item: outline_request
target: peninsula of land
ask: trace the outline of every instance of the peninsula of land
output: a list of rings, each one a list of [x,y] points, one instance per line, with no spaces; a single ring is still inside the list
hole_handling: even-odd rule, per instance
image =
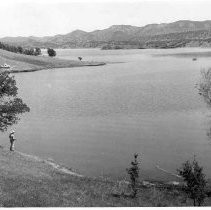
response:
[[[46,56],[33,56],[15,53],[0,49],[0,63],[1,65],[6,63],[6,64],[10,65],[10,68],[6,70],[12,73],[27,72],[31,72],[35,71],[48,69],[63,68],[81,67],[86,66],[98,66],[105,65],[105,63],[103,62],[84,61],[74,60],[69,60],[57,58],[54,58]],[[6,69],[2,68],[0,70],[4,70]]]

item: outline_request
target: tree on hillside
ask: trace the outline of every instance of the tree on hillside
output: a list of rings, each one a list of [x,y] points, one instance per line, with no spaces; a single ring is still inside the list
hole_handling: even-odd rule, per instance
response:
[[[5,44],[1,42],[0,43],[0,49],[1,49],[12,52],[17,53],[29,55],[35,55],[33,56],[41,55],[41,49],[37,47],[38,48],[33,49],[35,48],[26,48],[24,49],[23,47],[19,46],[18,47],[11,45]]]
[[[47,51],[47,52],[50,57],[52,57],[56,56],[56,51],[53,49],[52,48],[48,48]]]
[[[34,55],[35,53],[34,48],[29,48],[31,49],[24,49],[23,54],[30,55]]]
[[[0,72],[0,131],[4,131],[7,130],[8,126],[10,126],[18,122],[19,119],[18,115],[25,112],[29,112],[30,110],[28,106],[24,103],[23,103],[22,99],[17,97],[17,91],[18,89],[16,85],[16,82],[13,75],[12,77],[8,72],[4,71],[6,72]]]
[[[23,48],[20,46],[18,46],[18,53],[22,54],[23,52]]]
[[[201,206],[203,203],[206,196],[205,189],[207,181],[206,182],[205,176],[203,172],[203,169],[198,163],[195,159],[195,156],[194,159],[192,163],[188,161],[187,161],[183,164],[181,169],[178,169],[179,174],[181,175],[186,183],[186,185],[185,189],[187,194],[193,201],[193,205],[196,206],[196,205]]]
[[[38,48],[35,48],[34,56],[35,55],[36,56],[41,55],[41,49],[37,47]]]

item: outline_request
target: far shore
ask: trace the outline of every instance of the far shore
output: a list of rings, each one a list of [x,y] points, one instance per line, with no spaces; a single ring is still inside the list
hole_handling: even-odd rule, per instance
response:
[[[204,58],[209,57],[211,57],[211,52],[208,48],[207,51],[195,52],[183,52],[171,53],[163,54],[165,53],[161,54],[154,54],[153,56],[163,57],[168,56],[176,57],[189,58],[202,57],[200,58],[206,57]]]
[[[48,69],[63,68],[83,67],[84,66],[101,66],[107,64],[103,62],[86,61],[72,60],[70,60],[62,59],[54,57],[53,58],[46,56],[34,56],[19,54],[2,50],[0,50],[0,65],[7,64],[11,66],[11,68],[10,69],[6,69],[2,68],[1,70],[6,70],[12,73],[27,72],[31,72]]]

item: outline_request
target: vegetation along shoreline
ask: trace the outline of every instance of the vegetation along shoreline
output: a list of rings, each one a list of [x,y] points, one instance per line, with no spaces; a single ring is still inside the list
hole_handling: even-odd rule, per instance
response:
[[[144,180],[137,185],[137,194],[136,198],[131,197],[130,181],[122,180],[115,181],[111,179],[100,177],[90,177],[84,176],[56,163],[52,160],[45,160],[38,157],[30,155],[17,151],[13,152],[9,152],[8,149],[1,146],[0,151],[1,186],[2,198],[0,202],[0,206],[5,207],[26,207],[35,206],[33,207],[64,206],[121,206],[188,206],[193,205],[191,201],[186,195],[183,188],[183,185],[174,185],[174,182],[164,182],[152,180]],[[210,200],[208,196],[203,205],[210,205]],[[211,191],[210,186],[206,190],[207,195],[209,195]]]

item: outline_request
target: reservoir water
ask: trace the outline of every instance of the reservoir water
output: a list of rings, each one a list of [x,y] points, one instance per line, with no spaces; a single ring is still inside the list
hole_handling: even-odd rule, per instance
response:
[[[177,168],[185,161],[196,155],[207,176],[211,178],[211,141],[208,134],[211,128],[211,110],[199,95],[195,85],[199,82],[201,69],[211,68],[211,58],[202,57],[192,62],[192,57],[154,56],[158,55],[178,52],[209,51],[208,49],[193,49],[147,50],[128,50],[104,51],[95,49],[57,50],[57,56],[66,59],[75,59],[79,56],[88,61],[105,61],[108,65],[96,67],[87,67],[47,70],[29,73],[15,74],[20,95],[30,108],[30,112],[23,115],[17,125],[13,126],[16,131],[17,142],[16,146],[17,150],[45,158],[50,158],[68,167],[75,169],[81,173],[90,176],[110,176],[114,178],[126,177],[126,168],[129,166],[135,152],[141,154],[141,178],[163,179],[168,175],[155,167],[158,165],[165,170],[175,173]],[[9,147],[8,131],[1,134],[1,144]],[[169,180],[173,178],[168,176]]]

